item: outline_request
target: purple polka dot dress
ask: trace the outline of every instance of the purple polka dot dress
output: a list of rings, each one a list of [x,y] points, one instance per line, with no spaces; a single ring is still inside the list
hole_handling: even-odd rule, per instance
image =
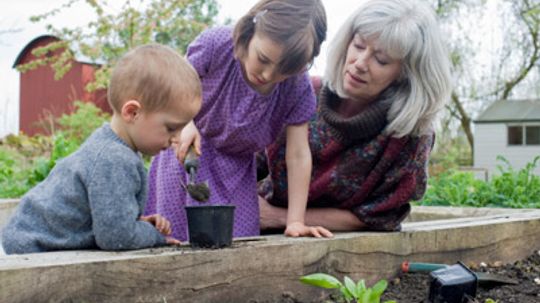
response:
[[[201,78],[203,90],[203,103],[200,113],[193,119],[202,137],[202,153],[196,182],[208,181],[211,191],[209,204],[230,204],[235,205],[234,237],[259,235],[259,214],[257,194],[255,154],[273,141],[286,125],[304,123],[314,114],[316,101],[307,73],[291,77],[275,86],[272,92],[267,95],[262,95],[251,88],[243,77],[240,62],[234,58],[233,50],[232,29],[228,27],[219,27],[204,31],[188,48],[187,57]],[[184,241],[188,239],[185,205],[196,205],[198,202],[192,200],[181,186],[181,182],[188,182],[188,176],[170,148],[155,156],[151,165],[148,179],[149,185],[148,199],[145,214],[162,214],[171,221],[174,237]]]

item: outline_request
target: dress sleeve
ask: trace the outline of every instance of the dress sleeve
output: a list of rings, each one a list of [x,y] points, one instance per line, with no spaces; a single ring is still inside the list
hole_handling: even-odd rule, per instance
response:
[[[206,30],[199,35],[193,42],[189,44],[187,51],[187,59],[192,65],[195,69],[201,78],[205,76],[209,72],[214,54],[214,47],[215,43],[214,38],[215,34],[215,30]]]
[[[352,208],[353,213],[372,230],[392,231],[401,229],[401,223],[409,214],[411,209],[410,202],[421,199],[425,192],[427,184],[427,167],[429,156],[434,138],[432,134],[413,139],[414,143],[407,145],[399,157],[399,160],[387,171],[383,182],[360,204]]]
[[[316,98],[309,76],[306,72],[294,78],[291,84],[292,88],[286,95],[289,103],[293,104],[288,113],[285,122],[288,125],[294,124],[293,125],[305,123],[314,115],[316,107]]]
[[[145,179],[138,168],[140,163],[127,160],[125,153],[118,153],[114,156],[109,155],[96,161],[90,177],[91,181],[87,188],[92,220],[92,226],[97,246],[105,250],[121,250],[146,248],[165,244],[165,237],[150,223],[138,220],[143,210],[139,202],[142,198],[141,193],[145,184]]]

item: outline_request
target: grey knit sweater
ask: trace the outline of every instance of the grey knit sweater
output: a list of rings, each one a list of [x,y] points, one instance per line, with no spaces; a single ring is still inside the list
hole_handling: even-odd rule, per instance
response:
[[[46,179],[24,195],[19,206],[2,233],[2,244],[6,254],[39,252],[56,250],[100,248],[106,250],[118,250],[137,249],[165,244],[165,239],[154,226],[138,219],[144,209],[146,198],[146,171],[139,155],[135,152],[113,132],[109,124],[105,124],[92,134],[82,146],[71,155],[59,161]]]

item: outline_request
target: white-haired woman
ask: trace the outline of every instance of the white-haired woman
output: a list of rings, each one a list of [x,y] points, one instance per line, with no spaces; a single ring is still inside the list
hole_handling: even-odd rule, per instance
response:
[[[449,56],[445,49],[434,12],[426,3],[416,0],[371,0],[366,2],[347,19],[330,45],[324,79],[314,79],[314,87],[318,94],[318,111],[310,122],[310,145],[312,152],[313,168],[305,221],[306,225],[319,225],[334,231],[357,230],[399,230],[402,222],[410,211],[410,201],[420,199],[425,191],[427,179],[427,163],[434,141],[434,121],[451,93],[451,82]],[[281,137],[274,144],[268,147],[264,164],[270,174],[259,183],[261,229],[283,228],[286,224],[287,190],[287,174],[285,162],[285,140]]]

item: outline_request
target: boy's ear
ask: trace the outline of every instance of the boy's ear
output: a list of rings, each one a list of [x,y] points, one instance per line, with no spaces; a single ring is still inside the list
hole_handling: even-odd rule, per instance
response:
[[[141,104],[136,100],[130,100],[126,102],[122,105],[121,111],[121,115],[124,121],[128,122],[133,122],[138,118],[141,113]]]

